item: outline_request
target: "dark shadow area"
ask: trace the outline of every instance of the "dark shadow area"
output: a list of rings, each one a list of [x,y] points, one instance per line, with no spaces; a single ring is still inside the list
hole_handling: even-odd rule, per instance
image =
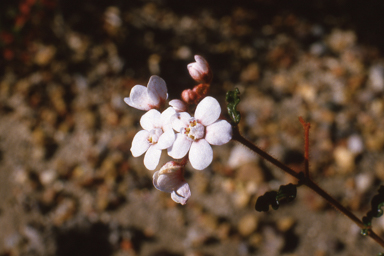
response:
[[[77,228],[62,232],[59,231],[56,238],[57,249],[56,254],[58,256],[104,256],[112,255],[112,247],[108,240],[109,232],[109,228],[105,224],[97,223],[90,227],[82,230]]]
[[[284,246],[281,251],[281,253],[290,253],[294,252],[299,244],[299,237],[296,233],[295,235],[294,228],[295,226],[294,226],[288,230],[288,231],[284,233],[284,238],[285,242]]]
[[[178,254],[170,252],[167,250],[160,250],[155,252],[154,252],[149,255],[152,256],[181,256],[181,254]]]
[[[335,243],[335,252],[338,252],[339,253],[345,250],[345,244],[339,240],[338,239]]]
[[[45,145],[45,156],[44,156],[46,160],[48,160],[52,158],[57,150],[59,146],[54,140],[53,138],[46,138]]]
[[[304,157],[302,152],[295,150],[289,150],[284,154],[283,161],[284,163],[288,165],[295,164],[300,164],[304,162]]]

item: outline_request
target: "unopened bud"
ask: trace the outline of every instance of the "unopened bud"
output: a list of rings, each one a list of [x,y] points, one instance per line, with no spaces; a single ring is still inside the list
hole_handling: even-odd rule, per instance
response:
[[[196,102],[197,96],[196,92],[192,91],[191,89],[187,89],[182,92],[181,97],[184,102],[188,104],[194,104]]]
[[[178,99],[174,99],[170,101],[169,104],[171,106],[178,112],[185,112],[187,109],[187,105],[182,101]]]
[[[210,84],[212,80],[213,75],[208,63],[202,56],[196,55],[194,57],[196,61],[187,65],[187,67],[192,78],[196,81],[200,83]]]
[[[195,92],[197,96],[197,99],[198,101],[205,97],[207,95],[209,87],[209,84],[200,84],[198,85],[193,88],[193,92]]]
[[[153,184],[155,187],[157,189],[164,192],[171,193],[171,197],[176,203],[185,204],[191,196],[191,192],[188,184],[183,177],[185,165],[172,161],[170,161],[163,166],[160,170],[154,173],[153,178]]]

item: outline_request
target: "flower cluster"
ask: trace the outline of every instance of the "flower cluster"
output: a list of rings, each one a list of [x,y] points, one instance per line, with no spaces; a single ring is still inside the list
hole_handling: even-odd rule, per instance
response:
[[[225,120],[220,120],[221,108],[216,98],[206,96],[212,79],[212,72],[207,62],[203,57],[195,55],[196,62],[187,65],[191,78],[200,83],[191,90],[185,90],[182,94],[182,100],[176,99],[169,101],[170,106],[162,112],[158,110],[163,108],[168,97],[166,84],[164,80],[157,76],[152,76],[146,87],[141,85],[135,85],[130,92],[130,96],[123,99],[130,106],[137,109],[148,111],[140,118],[140,124],[143,129],[134,136],[131,148],[132,156],[137,157],[145,153],[144,160],[145,167],[150,170],[155,170],[158,165],[162,151],[166,149],[169,156],[175,159],[182,159],[180,163],[173,161],[167,163],[153,175],[153,185],[159,190],[170,193],[173,200],[178,203],[185,204],[191,195],[190,188],[183,175],[187,157],[194,169],[202,170],[209,166],[213,159],[213,151],[211,145],[223,145],[232,139],[232,126]],[[197,104],[193,118],[187,111],[189,105]]]

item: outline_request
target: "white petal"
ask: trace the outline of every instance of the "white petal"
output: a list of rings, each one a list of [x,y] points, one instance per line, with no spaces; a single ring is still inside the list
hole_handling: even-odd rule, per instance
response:
[[[173,144],[172,147],[168,148],[168,155],[175,159],[180,159],[184,157],[187,153],[192,143],[192,141],[191,141],[183,134],[178,133],[176,136],[176,139]]]
[[[172,125],[173,115],[177,114],[176,113],[176,110],[171,107],[170,107],[161,113],[161,118],[160,116],[161,122],[161,126],[163,129],[165,131],[169,129],[172,129]]]
[[[187,65],[187,68],[191,77],[195,80],[197,81],[201,81],[202,75],[203,77],[203,72],[197,63],[195,62],[196,63],[191,63]]]
[[[144,130],[150,131],[154,129],[155,128],[160,128],[160,117],[161,115],[159,111],[155,109],[151,109],[142,116],[140,120],[140,124]]]
[[[154,75],[150,79],[147,86],[148,90],[148,95],[151,102],[154,106],[158,106],[167,99],[167,89],[166,84],[164,80],[158,76]]]
[[[130,98],[129,97],[125,97],[124,100],[125,103],[132,107],[134,107],[134,105]]]
[[[155,187],[157,189],[164,192],[171,193],[171,192],[176,190],[186,183],[185,178],[184,180],[182,168],[178,168],[174,171],[169,173],[161,174],[160,175],[160,171],[155,172],[153,176],[153,184]]]
[[[140,130],[134,137],[132,143],[131,149],[130,149],[133,156],[136,157],[137,157],[143,154],[149,148],[150,144],[148,140],[149,132],[145,130]]]
[[[211,145],[222,145],[230,141],[232,137],[232,126],[227,121],[223,120],[218,120],[218,121],[206,127],[206,131],[205,138]]]
[[[208,142],[204,139],[200,139],[199,141],[194,141],[191,146],[189,154],[189,160],[193,168],[197,169],[198,170],[202,170],[209,166],[211,163],[213,159],[213,152],[211,147]]]
[[[190,197],[191,196],[191,192],[188,183],[185,183],[184,185],[180,187],[177,191],[173,191],[171,194],[171,196],[172,200],[183,205],[185,205]]]
[[[176,138],[176,136],[173,130],[171,129],[169,129],[161,135],[156,145],[158,149],[166,149],[170,147],[171,147],[174,142]]]
[[[171,106],[177,111],[179,112],[183,112],[187,110],[187,105],[182,101],[178,99],[174,99],[170,101],[169,104]]]
[[[191,116],[186,112],[178,112],[180,113],[176,113],[171,120],[172,120],[172,126],[175,131],[180,132],[181,130],[182,129],[188,127],[189,123],[190,119],[191,121]]]
[[[128,97],[123,100],[129,105],[135,108],[142,110],[149,110],[152,108],[150,104],[150,101],[148,96],[147,89],[145,86],[139,85],[135,85],[131,90],[129,99]]]
[[[211,124],[215,122],[219,117],[221,113],[220,103],[214,98],[209,96],[203,99],[197,106],[194,117],[202,124],[206,126]]]
[[[144,159],[144,163],[145,167],[149,170],[154,170],[157,166],[159,162],[161,154],[161,150],[156,147],[152,145],[151,145],[145,155]]]
[[[207,73],[209,71],[208,67],[209,67],[208,63],[203,57],[199,55],[195,55],[194,57],[199,67],[203,72]]]

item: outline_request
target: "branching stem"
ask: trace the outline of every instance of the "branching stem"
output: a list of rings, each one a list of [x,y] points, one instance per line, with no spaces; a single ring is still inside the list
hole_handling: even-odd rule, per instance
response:
[[[233,129],[233,135],[232,139],[239,142],[253,151],[272,164],[299,180],[302,184],[307,186],[324,199],[335,208],[346,216],[354,222],[361,229],[365,228],[363,222],[358,218],[350,211],[343,206],[336,200],[321,188],[310,179],[307,172],[304,177],[297,172],[273,157],[249,141],[241,135],[239,131],[237,125]],[[384,249],[384,240],[380,237],[372,230],[370,230],[367,235],[371,237],[374,241],[381,245]],[[305,168],[308,168],[307,163]],[[305,130],[309,130],[309,127]],[[307,142],[306,147],[307,149]]]

